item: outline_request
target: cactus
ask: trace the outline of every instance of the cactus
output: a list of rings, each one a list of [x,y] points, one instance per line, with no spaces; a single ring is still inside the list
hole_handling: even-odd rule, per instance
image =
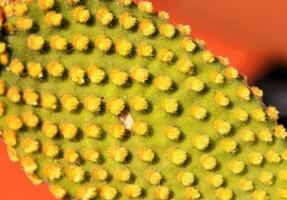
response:
[[[262,200],[273,199],[287,199],[287,144],[285,140],[287,135],[285,128],[277,123],[278,111],[273,107],[265,107],[261,102],[262,91],[256,87],[249,87],[244,77],[231,66],[226,58],[214,56],[205,46],[202,41],[191,38],[189,26],[181,25],[176,26],[169,23],[168,13],[162,11],[154,12],[151,2],[143,1],[136,4],[129,0],[32,0],[25,3],[7,4],[4,8],[6,19],[2,26],[2,34],[0,46],[0,62],[2,66],[0,85],[0,112],[1,135],[7,146],[9,155],[12,161],[19,161],[28,177],[34,184],[47,183],[52,194],[59,199],[66,197],[86,200],[91,199],[131,199],[135,198],[164,200],[169,199],[217,199],[221,200],[242,199]]]

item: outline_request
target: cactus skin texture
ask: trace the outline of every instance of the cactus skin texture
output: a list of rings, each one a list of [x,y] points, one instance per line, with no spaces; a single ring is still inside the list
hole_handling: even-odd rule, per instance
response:
[[[39,184],[43,181],[48,182],[51,193],[58,199],[69,197],[77,199],[131,199],[135,198],[164,200],[168,199],[247,200],[287,199],[287,156],[286,129],[277,123],[278,113],[274,107],[265,107],[261,100],[263,93],[259,88],[247,86],[245,79],[229,64],[227,59],[215,56],[204,48],[204,42],[190,38],[190,27],[183,25],[173,26],[168,21],[168,14],[164,12],[153,12],[152,3],[143,1],[136,5],[130,0],[39,0],[25,3],[9,4],[3,7],[7,18],[2,27],[1,49],[0,60],[2,66],[0,86],[0,115],[1,135],[8,148],[8,152],[12,161],[19,161],[33,184]]]

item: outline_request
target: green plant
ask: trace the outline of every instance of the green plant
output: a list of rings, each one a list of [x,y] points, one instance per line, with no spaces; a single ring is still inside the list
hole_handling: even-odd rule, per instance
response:
[[[217,199],[221,200],[240,199],[258,200],[287,198],[287,164],[286,131],[283,126],[277,124],[278,112],[274,107],[265,108],[261,101],[262,91],[255,87],[248,88],[245,80],[229,63],[227,59],[215,56],[204,47],[204,42],[189,37],[190,31],[188,26],[180,25],[176,27],[168,22],[168,14],[164,12],[153,12],[152,5],[144,0],[137,5],[130,0],[39,0],[28,3],[9,4],[3,7],[7,18],[2,28],[3,35],[0,45],[0,62],[2,66],[0,86],[0,107],[2,136],[7,145],[11,160],[20,162],[28,176],[36,185],[45,180],[56,198],[69,197],[83,199],[123,199],[132,198],[155,199]]]

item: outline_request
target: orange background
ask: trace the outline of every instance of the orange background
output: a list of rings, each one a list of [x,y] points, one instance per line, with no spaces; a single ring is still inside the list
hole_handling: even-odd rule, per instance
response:
[[[286,10],[287,6],[287,1],[283,0],[219,0],[214,1],[208,0],[153,0],[156,9],[165,10],[170,13],[172,22],[177,23],[191,24],[193,35],[206,41],[208,48],[212,50],[216,55],[222,55],[230,58],[232,65],[236,67],[252,81],[267,70],[263,66],[268,60],[276,58],[283,59],[287,59],[287,14]],[[32,185],[25,175],[19,164],[12,163],[8,158],[5,145],[0,140],[0,200],[50,200],[54,199],[49,193],[46,185],[36,186]]]

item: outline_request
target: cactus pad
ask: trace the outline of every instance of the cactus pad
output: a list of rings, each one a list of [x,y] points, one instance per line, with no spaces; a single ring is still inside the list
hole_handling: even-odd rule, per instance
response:
[[[2,26],[2,33],[0,45],[0,62],[2,66],[0,78],[0,115],[1,135],[8,148],[8,152],[12,161],[19,161],[28,177],[34,184],[47,183],[52,194],[57,198],[69,197],[83,200],[94,199],[132,199],[136,198],[165,200],[169,199],[186,200],[206,199],[231,200],[231,199],[248,200],[287,199],[287,145],[286,141],[287,132],[283,126],[277,124],[278,112],[274,107],[265,107],[261,102],[262,91],[255,87],[249,87],[244,79],[223,57],[216,57],[204,47],[204,43],[189,36],[190,30],[188,26],[169,24],[167,12],[154,12],[151,2],[143,1],[136,4],[129,0],[33,0],[27,3],[7,4],[4,8],[6,19]]]

